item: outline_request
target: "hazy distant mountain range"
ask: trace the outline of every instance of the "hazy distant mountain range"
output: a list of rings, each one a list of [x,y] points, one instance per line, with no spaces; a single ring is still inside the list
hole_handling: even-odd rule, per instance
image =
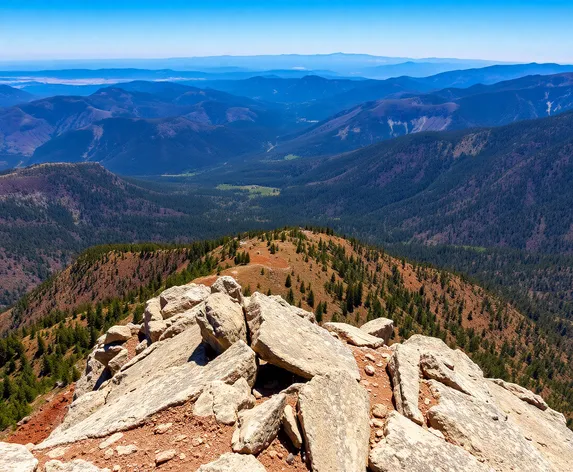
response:
[[[0,168],[47,162],[100,162],[112,171],[127,175],[148,175],[189,173],[204,168],[241,160],[281,159],[285,157],[332,155],[411,133],[451,130],[485,126],[499,126],[517,121],[553,115],[573,108],[573,73],[519,76],[533,72],[548,72],[568,67],[549,64],[498,66],[450,72],[423,78],[404,77],[382,80],[329,79],[316,76],[297,78],[257,77],[240,80],[202,81],[202,88],[164,81],[133,81],[105,87],[88,96],[56,96],[36,100],[27,92],[6,86],[2,87],[0,98],[6,104],[0,111]],[[60,71],[61,76],[73,77],[73,71]],[[109,77],[117,77],[127,72],[115,71]],[[502,76],[512,79],[496,83]]]

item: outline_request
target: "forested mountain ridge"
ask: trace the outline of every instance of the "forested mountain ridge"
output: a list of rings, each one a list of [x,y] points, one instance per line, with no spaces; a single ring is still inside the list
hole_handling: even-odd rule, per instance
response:
[[[25,91],[4,84],[0,84],[0,107],[9,107],[17,104],[31,101],[34,97],[33,95]]]
[[[144,301],[165,288],[194,280],[199,283],[211,283],[216,274],[231,275],[241,283],[246,295],[253,291],[282,295],[289,302],[315,312],[318,321],[336,320],[356,324],[382,316],[392,318],[396,327],[392,340],[399,341],[417,332],[440,337],[451,345],[463,348],[484,370],[487,375],[517,381],[539,392],[553,405],[569,415],[573,408],[566,386],[570,375],[567,365],[569,353],[557,350],[544,333],[509,304],[478,286],[450,273],[391,257],[379,249],[332,235],[331,231],[288,229],[274,231],[246,233],[237,237],[176,247],[153,245],[129,245],[93,248],[86,252],[70,267],[31,293],[9,313],[3,315],[13,325],[22,325],[0,344],[1,368],[8,374],[11,388],[28,389],[31,394],[49,389],[57,380],[74,381],[74,367],[101,331],[121,320],[140,322]],[[4,427],[18,418],[18,412],[30,411],[17,395],[6,403],[0,402]],[[68,352],[70,341],[81,347]],[[36,371],[37,380],[29,376]]]
[[[203,90],[178,84],[143,82],[139,81],[101,89],[88,97],[60,96],[47,98],[0,110],[0,153],[9,165],[62,161],[107,160],[110,168],[116,171],[125,171],[140,152],[137,142],[147,140],[146,146],[155,146],[155,153],[175,156],[172,162],[163,162],[161,169],[151,168],[152,159],[136,159],[141,172],[134,171],[132,164],[128,171],[138,174],[181,171],[235,156],[247,151],[256,152],[266,149],[266,141],[275,137],[284,130],[293,130],[292,123],[286,115],[249,98],[237,97],[214,90]]]
[[[573,214],[571,210],[573,169],[573,113],[569,112],[554,117],[522,122],[502,127],[443,133],[420,133],[380,143],[349,153],[323,159],[300,159],[273,165],[273,174],[291,177],[280,198],[265,202],[279,212],[295,205],[299,214],[318,223],[339,225],[345,232],[352,228],[360,234],[378,234],[379,240],[394,241],[415,240],[431,244],[445,244],[511,247],[543,252],[568,253],[573,252]],[[250,179],[258,183],[257,174],[264,180],[269,178],[271,166],[257,170],[250,167]]]
[[[61,269],[76,255],[90,245],[116,242],[153,241],[186,241],[225,234],[226,225],[233,224],[239,229],[259,226],[256,222],[241,216],[241,206],[249,202],[248,196],[224,200],[226,206],[221,209],[221,192],[214,192],[210,195],[199,195],[174,191],[165,185],[156,190],[140,187],[143,182],[131,183],[116,176],[98,164],[84,163],[80,164],[45,164],[7,172],[0,176],[0,278],[2,282],[0,292],[0,306],[12,303],[31,288],[47,278],[53,271]]]
[[[477,127],[500,126],[519,121],[551,116],[573,109],[573,74],[567,73],[550,76],[532,76],[491,85],[477,85],[466,89],[452,88],[426,93],[404,93],[360,104],[336,114],[291,136],[284,136],[273,150],[273,154],[293,154],[303,156],[330,155],[349,151],[381,141],[413,133],[462,129]]]

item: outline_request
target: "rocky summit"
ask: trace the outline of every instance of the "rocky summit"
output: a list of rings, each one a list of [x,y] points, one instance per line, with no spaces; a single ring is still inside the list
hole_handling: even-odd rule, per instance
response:
[[[0,442],[0,472],[48,472],[149,471],[153,470],[219,472],[305,471],[322,472],[516,472],[563,472],[571,470],[573,459],[573,432],[567,428],[564,416],[548,407],[541,397],[515,384],[485,377],[481,369],[462,351],[449,348],[442,340],[418,335],[388,347],[394,327],[391,320],[381,319],[361,328],[342,323],[317,323],[313,314],[290,305],[279,297],[257,293],[247,296],[236,281],[227,275],[211,282],[212,286],[196,284],[170,288],[147,303],[142,325],[113,326],[99,340],[88,360],[85,371],[77,383],[73,400],[61,424],[40,444],[19,445]]]

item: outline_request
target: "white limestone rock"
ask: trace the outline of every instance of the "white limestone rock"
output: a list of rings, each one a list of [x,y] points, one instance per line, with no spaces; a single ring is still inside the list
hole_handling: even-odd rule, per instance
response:
[[[251,338],[251,345],[253,349],[261,358],[270,363],[305,378],[309,379],[316,375],[325,374],[332,370],[343,370],[356,380],[360,379],[359,370],[352,352],[340,341],[336,339],[326,330],[294,314],[272,298],[256,292],[250,298],[250,302],[247,308],[247,321]]]
[[[377,318],[362,325],[360,329],[366,333],[379,338],[383,339],[385,344],[388,344],[393,332],[394,327],[392,320],[385,318]]]
[[[366,470],[368,460],[370,428],[370,406],[368,392],[350,375],[346,371],[330,372],[324,376],[316,376],[301,388],[298,399],[299,418],[306,448],[312,472],[362,472]]]
[[[232,451],[247,454],[257,454],[268,447],[278,433],[286,403],[286,394],[280,393],[254,408],[249,410],[242,411],[239,415],[239,426],[235,431],[232,438]]]
[[[13,472],[35,472],[37,469],[38,461],[26,447],[22,445],[0,442],[0,471]]]
[[[234,453],[225,453],[216,460],[208,464],[204,464],[197,469],[197,472],[266,472],[266,469],[254,456]]]
[[[360,347],[366,347],[376,349],[384,345],[384,340],[369,334],[358,328],[346,323],[331,322],[323,323],[323,327],[329,331],[335,333],[343,340],[350,344]]]

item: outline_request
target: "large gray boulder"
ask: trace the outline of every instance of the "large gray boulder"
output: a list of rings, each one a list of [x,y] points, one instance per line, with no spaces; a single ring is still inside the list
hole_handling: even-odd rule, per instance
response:
[[[368,393],[354,378],[345,371],[331,372],[324,376],[316,376],[300,389],[298,401],[299,417],[312,472],[364,472],[367,466],[368,459],[370,428],[369,424],[370,408]]]
[[[125,349],[120,345],[105,345],[95,349],[94,352],[94,358],[102,364],[107,367],[108,363],[116,356]]]
[[[22,445],[0,442],[0,471],[5,472],[33,472],[37,470],[38,462],[26,447]]]
[[[233,453],[225,453],[216,460],[208,464],[203,465],[198,468],[196,472],[266,472],[266,468],[253,456]]]
[[[387,365],[392,383],[394,399],[397,411],[416,423],[420,425],[424,423],[424,418],[418,406],[420,385],[419,370],[420,355],[417,350],[405,345],[399,344],[393,346],[394,351]]]
[[[204,340],[218,353],[223,352],[238,340],[247,341],[247,330],[242,306],[234,301],[227,295],[223,293],[214,293],[206,299],[204,309],[198,313],[196,319],[201,331]]]
[[[257,373],[255,354],[244,342],[240,341],[203,367],[191,362],[170,369],[156,368],[155,373],[150,379],[140,379],[122,390],[123,394],[119,396],[113,395],[114,389],[107,396],[106,403],[89,416],[63,430],[61,428],[55,431],[37,447],[41,449],[78,441],[83,439],[103,437],[118,431],[128,430],[142,424],[152,415],[169,407],[196,400],[202,392],[212,381],[219,380],[229,383],[234,383],[243,376],[252,387]]]
[[[323,327],[329,331],[337,334],[339,338],[350,344],[360,347],[366,347],[376,349],[384,345],[384,340],[369,334],[358,328],[346,323],[331,322],[323,323]]]
[[[58,460],[51,460],[45,464],[45,472],[110,472],[110,469],[106,468],[100,468],[89,462],[77,459],[72,461],[64,463]]]
[[[204,390],[197,400],[194,406],[193,415],[201,417],[210,416],[214,416],[217,422],[228,425],[234,425],[238,418],[238,412],[244,409],[253,407],[255,403],[255,399],[251,393],[251,387],[244,378],[241,378],[232,385],[227,384],[221,381],[214,381]]]
[[[296,315],[272,298],[256,292],[251,296],[247,311],[247,322],[251,337],[251,347],[261,358],[270,363],[305,378],[310,379],[316,375],[325,374],[332,370],[344,370],[357,381],[360,377],[359,370],[352,352],[340,341],[332,336],[329,332],[305,319]]]
[[[449,364],[442,358],[432,353],[422,353],[420,356],[420,368],[424,378],[436,380],[446,385],[469,395],[472,395],[472,384],[466,381],[465,377],[456,372],[453,365]]]
[[[509,417],[508,421],[512,421],[537,450],[551,465],[556,472],[569,472],[573,463],[573,432],[567,427],[564,416],[549,408],[542,410],[536,405],[507,389],[495,380],[488,382],[495,403]]]
[[[128,326],[117,325],[109,328],[105,336],[104,344],[109,344],[117,342],[121,343],[125,342],[130,339],[132,335],[131,328]]]
[[[211,291],[208,287],[192,283],[192,284],[181,286],[175,286],[165,290],[160,295],[160,299],[161,313],[164,320],[176,314],[184,312],[189,310],[203,301],[210,295]]]
[[[441,472],[459,471],[468,472],[490,472],[490,468],[482,463],[462,448],[451,444],[435,435],[396,412],[391,412],[384,430],[384,438],[370,451],[369,460],[369,469],[373,472]]]
[[[219,293],[226,294],[239,304],[243,303],[242,289],[240,285],[233,277],[229,276],[220,276],[216,280],[211,287],[211,293]]]
[[[430,425],[435,429],[441,431],[448,441],[465,449],[480,460],[485,461],[498,472],[523,471],[550,472],[554,470],[549,463],[528,440],[512,420],[507,417],[505,413],[492,402],[486,402],[476,397],[465,394],[434,380],[427,381],[434,396],[438,398],[439,403],[428,410],[428,417]]]
[[[385,344],[388,344],[393,332],[393,321],[389,319],[385,318],[378,318],[361,325],[360,329],[366,333],[379,338],[383,339]]]
[[[239,415],[239,425],[232,437],[232,450],[239,453],[256,454],[267,448],[278,434],[287,398],[283,392],[272,397],[263,403],[252,409],[242,411]]]

